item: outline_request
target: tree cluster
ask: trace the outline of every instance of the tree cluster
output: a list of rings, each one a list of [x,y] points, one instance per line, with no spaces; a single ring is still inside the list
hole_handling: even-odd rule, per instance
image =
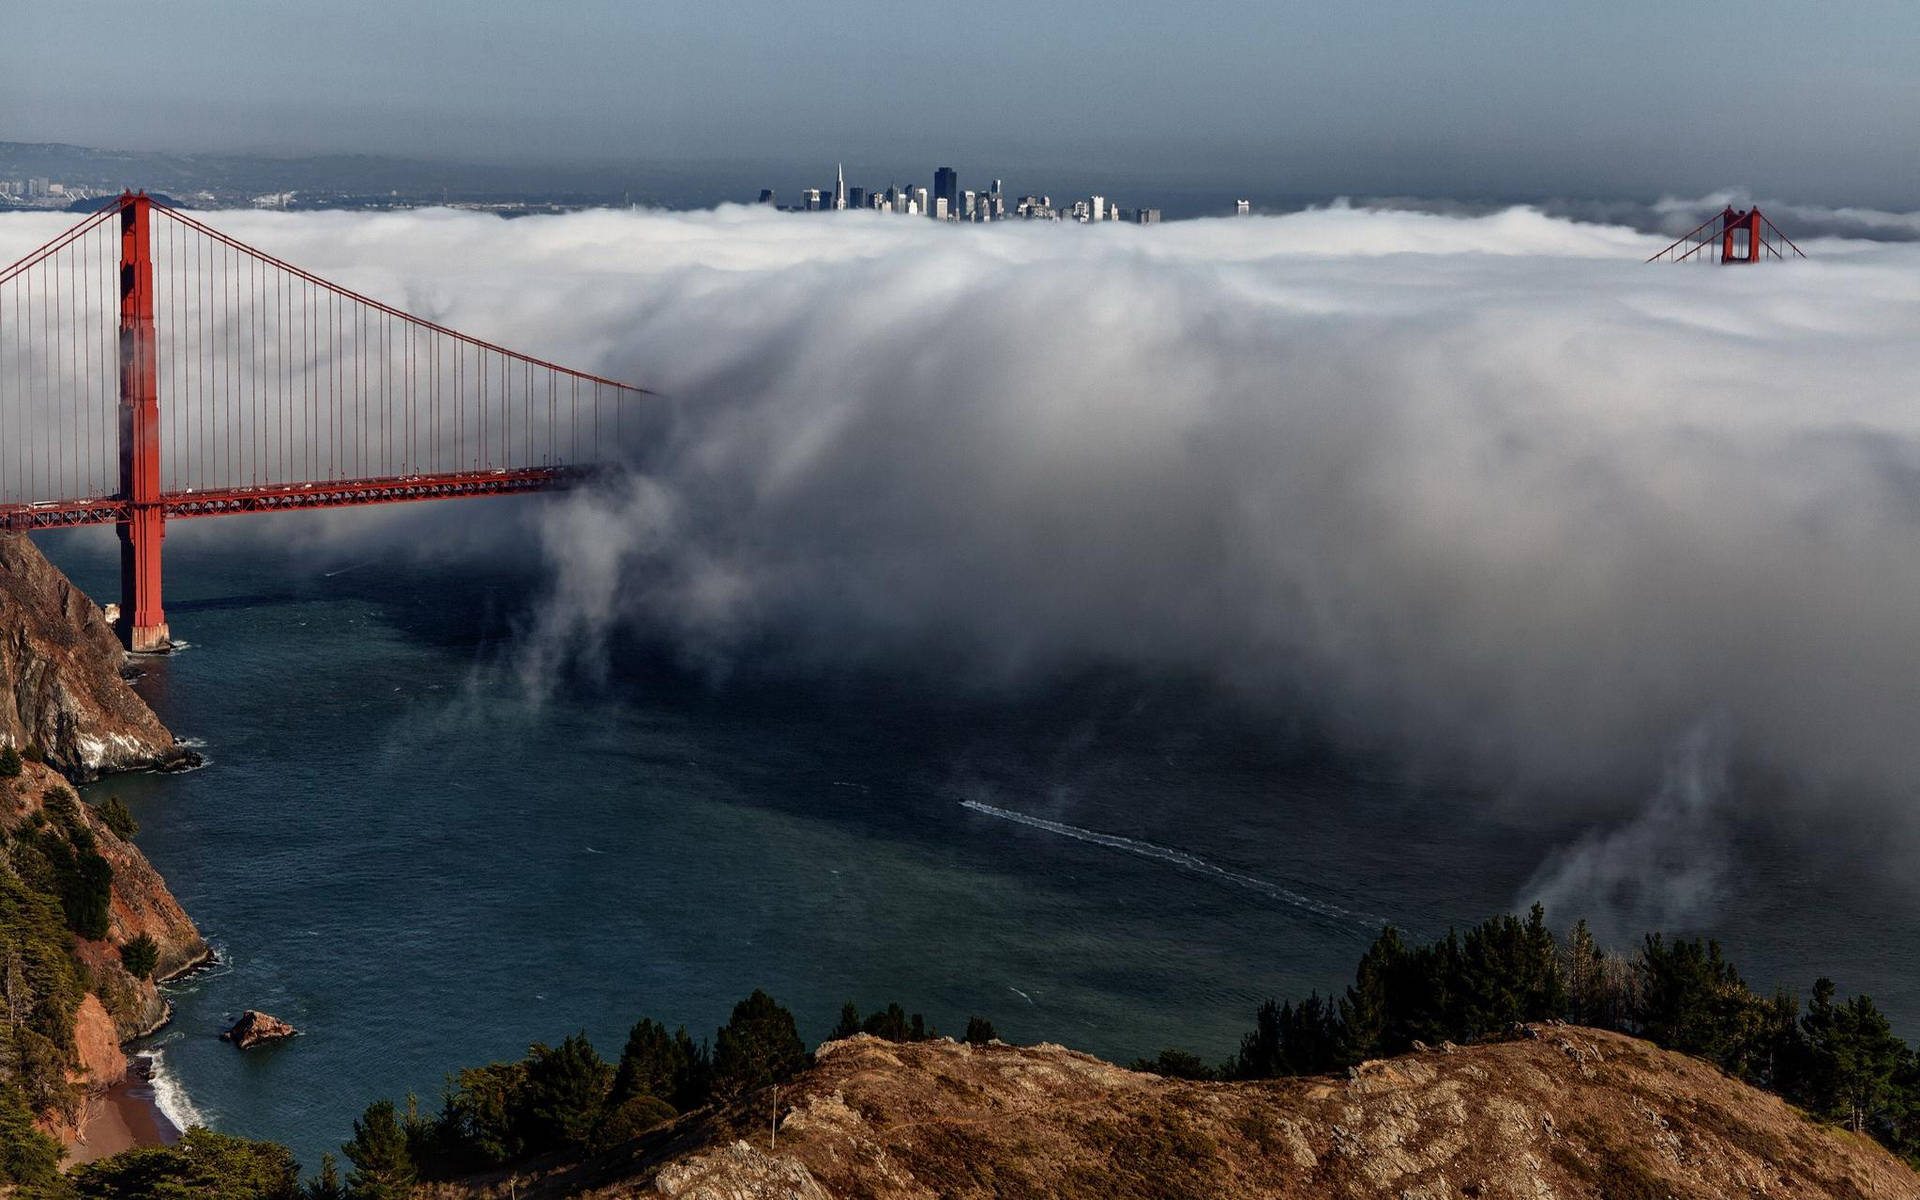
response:
[[[1716,942],[1648,934],[1632,958],[1602,951],[1583,921],[1563,940],[1554,937],[1538,904],[1525,919],[1504,915],[1424,945],[1411,945],[1392,927],[1383,928],[1360,959],[1353,981],[1338,998],[1312,995],[1298,1002],[1263,1002],[1236,1055],[1216,1068],[1180,1049],[1132,1065],[1179,1079],[1247,1079],[1331,1072],[1370,1059],[1408,1052],[1418,1043],[1469,1042],[1506,1036],[1516,1024],[1554,1019],[1624,1032],[1706,1059],[1749,1083],[1777,1092],[1816,1116],[1873,1136],[1911,1161],[1920,1162],[1920,1059],[1895,1034],[1867,995],[1839,1001],[1832,980],[1816,980],[1806,1012],[1789,992],[1763,996],[1750,989]]]
[[[448,1179],[557,1152],[579,1153],[619,1144],[686,1111],[789,1079],[811,1061],[790,1012],[760,990],[736,1005],[711,1042],[695,1042],[683,1026],[669,1034],[665,1026],[648,1018],[633,1025],[617,1064],[604,1061],[583,1033],[564,1038],[557,1046],[534,1044],[522,1060],[464,1069],[450,1077],[439,1113],[423,1117],[410,1102],[404,1113],[389,1100],[372,1104],[355,1124],[352,1139],[341,1147],[350,1169],[338,1194],[358,1200],[404,1197],[417,1179]]]

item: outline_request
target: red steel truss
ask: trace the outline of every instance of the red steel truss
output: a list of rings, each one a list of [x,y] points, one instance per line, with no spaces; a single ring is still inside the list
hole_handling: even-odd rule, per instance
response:
[[[1802,258],[1808,257],[1757,208],[1737,212],[1730,204],[1722,212],[1702,223],[1646,261],[1718,262],[1722,264],[1749,263],[1785,259],[1790,255]]]
[[[572,487],[588,478],[621,437],[623,408],[645,390],[504,348],[339,286],[228,236],[142,193],[128,193],[0,273],[0,530],[24,531],[113,523],[122,541],[121,637],[136,652],[170,647],[162,596],[161,549],[169,519],[524,493]]]

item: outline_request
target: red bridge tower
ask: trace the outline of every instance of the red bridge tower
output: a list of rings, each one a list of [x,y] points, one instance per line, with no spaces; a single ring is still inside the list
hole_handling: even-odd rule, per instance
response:
[[[121,494],[127,506],[125,517],[116,524],[121,543],[122,577],[119,629],[123,642],[134,652],[155,652],[170,649],[169,631],[162,606],[162,547],[165,525],[160,482],[160,437],[155,339],[154,284],[150,229],[151,202],[144,192],[125,198],[120,212],[121,230],[119,352],[119,441]]]

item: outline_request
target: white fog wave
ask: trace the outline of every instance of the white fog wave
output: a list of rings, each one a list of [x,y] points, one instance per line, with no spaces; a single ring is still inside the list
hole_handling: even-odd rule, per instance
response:
[[[212,225],[325,276],[469,333],[656,389],[625,478],[544,509],[538,527],[553,582],[522,665],[531,686],[564,664],[597,662],[611,632],[630,627],[716,672],[745,660],[794,672],[853,665],[926,670],[961,686],[1017,686],[1087,662],[1181,672],[1312,708],[1333,731],[1468,764],[1519,804],[1578,805],[1582,820],[1626,822],[1572,847],[1535,883],[1544,895],[1624,888],[1615,866],[1714,772],[1689,768],[1659,784],[1674,744],[1711,712],[1741,766],[1784,784],[1706,804],[1715,815],[1758,805],[1860,806],[1908,832],[1920,637],[1920,246],[1808,237],[1808,261],[1740,269],[1643,263],[1667,238],[1521,208],[1471,215],[1336,206],[1282,217],[1202,220],[1151,227],[957,226],[869,214],[595,212],[508,221],[457,212],[205,214]],[[1681,912],[1693,885],[1683,873],[1643,893],[1656,910]],[[0,259],[46,236],[39,223],[0,221]],[[486,546],[486,527],[455,514],[438,517],[467,546]]]
[[[1628,944],[1643,930],[1699,928],[1714,912],[1723,897],[1729,862],[1727,853],[1732,735],[1724,718],[1704,720],[1681,738],[1669,759],[1662,782],[1638,814],[1614,828],[1593,830],[1551,856],[1519,893],[1517,907],[1539,901],[1551,912],[1589,914],[1595,923],[1595,932],[1608,944]]]

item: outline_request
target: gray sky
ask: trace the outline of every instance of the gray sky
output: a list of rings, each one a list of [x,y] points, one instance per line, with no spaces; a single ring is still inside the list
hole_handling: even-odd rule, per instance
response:
[[[1551,3],[1534,0],[1219,0],[1201,5],[1121,0],[1095,5],[999,0],[894,5],[760,0],[305,0],[103,0],[83,5],[15,0],[0,45],[0,140],[59,141],[128,149],[343,151],[504,162],[717,159],[835,160],[874,167],[952,161],[970,175],[1051,167],[1293,191],[1615,195],[1739,186],[1786,198],[1912,207],[1919,203],[1920,7],[1909,0]]]

